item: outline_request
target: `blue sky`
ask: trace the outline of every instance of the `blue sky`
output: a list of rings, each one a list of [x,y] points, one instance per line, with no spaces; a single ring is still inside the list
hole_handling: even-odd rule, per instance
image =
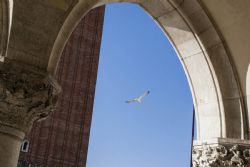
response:
[[[181,64],[171,45],[166,37],[159,27],[143,9],[136,5],[128,4],[112,4],[106,6],[104,28],[101,49],[95,100],[90,139],[87,163],[87,167],[188,167],[190,162],[191,129],[192,125],[192,100],[190,91],[186,77]],[[150,95],[146,97],[142,104],[134,103],[128,104],[124,102],[127,100],[138,96],[147,90],[150,90]]]

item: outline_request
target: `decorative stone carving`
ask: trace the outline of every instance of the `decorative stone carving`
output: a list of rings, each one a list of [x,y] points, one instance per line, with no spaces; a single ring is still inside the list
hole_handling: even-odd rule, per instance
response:
[[[7,126],[13,127],[20,130],[24,132],[28,131],[32,125],[34,121],[44,119],[55,109],[55,105],[57,100],[58,93],[60,92],[60,88],[56,81],[50,76],[43,72],[39,72],[31,67],[26,67],[14,64],[1,63],[0,66],[0,124]]]
[[[227,145],[224,146],[219,144],[211,146],[206,143],[205,143],[200,147],[198,147],[194,146],[193,150],[192,159],[193,167],[250,167],[250,149],[247,149],[246,146],[235,145],[231,146]]]

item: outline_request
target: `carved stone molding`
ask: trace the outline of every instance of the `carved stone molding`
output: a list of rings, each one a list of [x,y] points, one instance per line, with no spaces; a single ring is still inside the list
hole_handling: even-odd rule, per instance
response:
[[[196,143],[193,148],[192,155],[192,161],[193,167],[250,167],[250,141],[246,140],[230,139],[215,139],[211,141],[200,142],[199,144]]]
[[[12,63],[1,63],[0,66],[0,124],[11,127],[15,128],[24,132],[27,132],[31,127],[34,121],[40,120],[46,118],[55,108],[56,103],[58,94],[60,91],[60,87],[54,79],[49,75],[44,72],[39,71],[30,67],[25,66]]]

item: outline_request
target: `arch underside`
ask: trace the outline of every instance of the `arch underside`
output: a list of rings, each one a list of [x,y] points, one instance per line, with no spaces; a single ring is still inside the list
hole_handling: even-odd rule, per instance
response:
[[[2,0],[0,3],[0,38],[1,36],[0,43],[0,61],[3,61],[3,57],[6,56],[10,32],[11,22],[11,16],[13,4],[11,0],[10,1],[6,0]]]
[[[177,53],[186,73],[192,93],[196,116],[198,135],[198,139],[205,139],[222,137],[227,138],[239,138],[243,139],[248,138],[247,133],[248,122],[246,118],[246,112],[241,93],[241,89],[238,83],[238,79],[233,67],[234,63],[230,61],[230,55],[226,50],[221,38],[218,34],[216,29],[204,10],[196,0],[127,0],[123,1],[119,0],[87,0],[75,1],[77,0],[66,1],[62,0],[61,3],[54,3],[53,0],[40,0],[35,3],[32,1],[19,0],[14,3],[12,27],[8,51],[7,59],[31,65],[48,71],[49,73],[54,74],[64,46],[72,32],[82,17],[90,10],[94,8],[108,3],[119,2],[129,2],[138,4],[148,12],[170,40]]]

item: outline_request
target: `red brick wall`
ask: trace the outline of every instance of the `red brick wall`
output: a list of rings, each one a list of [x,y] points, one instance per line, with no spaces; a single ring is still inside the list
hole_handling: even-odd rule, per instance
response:
[[[88,145],[93,105],[96,81],[102,31],[104,11],[104,6],[91,11],[87,16],[85,16],[76,28],[64,49],[57,71],[57,79],[61,86],[62,86],[63,92],[59,98],[56,111],[53,113],[43,122],[34,124],[33,128],[26,138],[30,141],[29,151],[26,153],[21,153],[19,160],[26,163],[43,165],[47,167],[85,167],[86,163]]]

